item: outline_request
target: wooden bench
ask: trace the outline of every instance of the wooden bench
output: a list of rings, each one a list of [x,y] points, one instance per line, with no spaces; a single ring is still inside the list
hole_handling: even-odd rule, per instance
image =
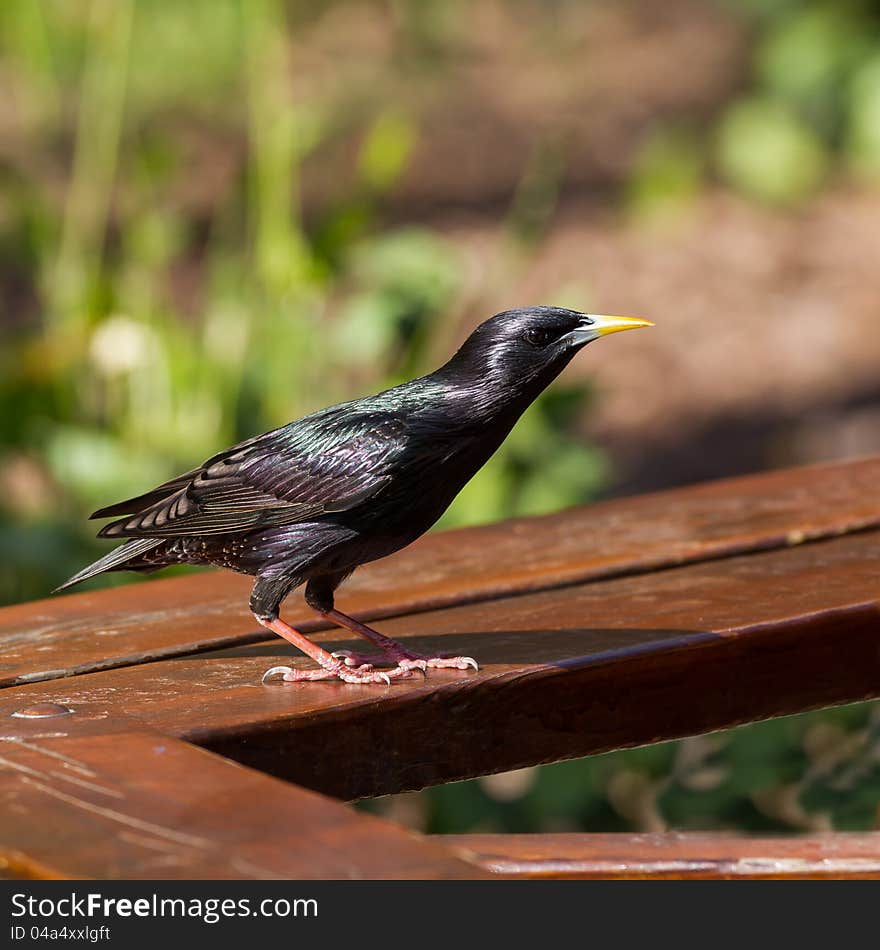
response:
[[[7,876],[124,878],[577,877],[880,877],[880,835],[867,833],[767,839],[700,834],[615,834],[419,836],[340,802],[714,730],[742,722],[880,696],[880,459],[766,474],[611,502],[545,517],[428,536],[398,555],[362,569],[342,591],[340,605],[366,619],[385,619],[382,629],[415,645],[474,655],[481,661],[480,673],[441,671],[386,687],[334,684],[259,684],[262,671],[277,663],[309,663],[278,639],[267,639],[246,610],[249,580],[222,571],[54,598],[0,610],[0,861]],[[295,594],[286,606],[286,619],[336,648],[348,643],[346,632],[325,628]]]

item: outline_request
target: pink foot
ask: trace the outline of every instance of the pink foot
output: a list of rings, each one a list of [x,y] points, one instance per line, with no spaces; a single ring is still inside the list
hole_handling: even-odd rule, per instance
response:
[[[379,654],[361,654],[346,650],[338,650],[331,655],[337,658],[341,658],[347,667],[360,667],[363,663],[371,666],[378,663],[395,664],[397,669],[411,670],[418,669],[424,673],[428,668],[449,668],[463,670],[470,668],[479,669],[477,662],[472,657],[443,655],[432,657],[412,652],[402,648],[391,648],[386,652]]]
[[[314,669],[300,670],[284,666],[272,667],[264,673],[261,682],[265,683],[276,675],[281,674],[281,680],[285,682],[316,681],[338,679],[347,683],[365,684],[382,683],[390,686],[392,680],[407,678],[411,675],[410,669],[399,667],[386,671],[374,671],[371,665],[358,665],[355,669],[338,659],[331,665]]]

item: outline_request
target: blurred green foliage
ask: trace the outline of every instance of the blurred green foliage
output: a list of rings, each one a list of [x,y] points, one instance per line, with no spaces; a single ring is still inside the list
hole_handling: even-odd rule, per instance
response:
[[[870,0],[717,0],[720,6],[739,19],[752,38],[750,78],[745,88],[731,99],[724,110],[699,128],[659,123],[646,138],[634,162],[627,187],[632,211],[650,216],[686,203],[710,174],[750,198],[775,205],[795,206],[816,195],[829,179],[843,174],[876,181],[880,175],[880,8]]]
[[[771,98],[758,97],[737,103],[729,110],[720,126],[718,138],[719,170],[731,183],[750,196],[770,202],[795,202],[815,193],[827,170],[827,157],[821,141],[806,123],[781,103]]]
[[[717,141],[718,169],[724,178],[750,196],[777,203],[795,203],[815,194],[835,163],[860,174],[876,176],[880,169],[880,85],[877,81],[880,44],[880,8],[870,0],[746,0],[736,5],[746,9],[755,37],[752,88],[742,101],[734,102],[721,121]]]

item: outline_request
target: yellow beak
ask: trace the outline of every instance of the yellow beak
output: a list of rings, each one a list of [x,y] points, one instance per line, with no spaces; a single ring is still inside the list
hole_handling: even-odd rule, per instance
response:
[[[593,322],[588,328],[595,336],[604,336],[613,333],[637,328],[654,326],[653,322],[642,319],[617,316],[595,315],[588,315]]]

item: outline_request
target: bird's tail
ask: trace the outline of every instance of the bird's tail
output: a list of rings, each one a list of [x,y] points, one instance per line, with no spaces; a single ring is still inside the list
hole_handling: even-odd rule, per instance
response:
[[[141,555],[163,543],[165,539],[161,538],[140,538],[128,541],[115,548],[103,557],[84,568],[55,589],[53,593],[62,591],[98,574],[123,567]]]

